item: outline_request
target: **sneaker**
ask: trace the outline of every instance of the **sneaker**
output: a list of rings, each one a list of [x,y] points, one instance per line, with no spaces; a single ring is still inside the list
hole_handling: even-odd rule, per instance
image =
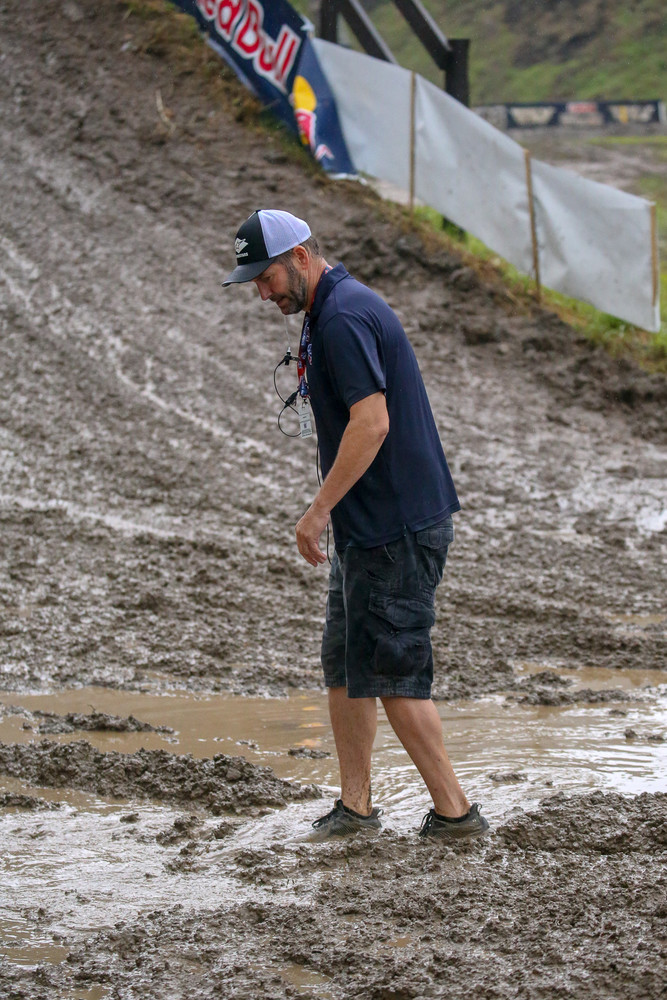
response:
[[[437,814],[434,808],[430,809],[429,813],[425,815],[419,832],[419,837],[424,837],[444,839],[465,839],[485,835],[489,830],[489,823],[479,812],[480,806],[475,802],[465,817],[458,821],[446,819]]]
[[[344,806],[339,798],[330,812],[316,820],[312,824],[314,832],[307,837],[311,841],[319,841],[328,839],[332,837],[349,835],[362,831],[378,831],[382,825],[379,818],[383,810],[375,807],[368,816],[363,816]]]

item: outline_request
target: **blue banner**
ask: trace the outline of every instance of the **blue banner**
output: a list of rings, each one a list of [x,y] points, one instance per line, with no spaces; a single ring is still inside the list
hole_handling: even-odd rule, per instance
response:
[[[292,103],[302,142],[310,148],[313,155],[325,171],[335,174],[352,174],[356,172],[349,155],[339,122],[335,101],[327,80],[322,70],[310,40],[306,39],[303,44],[297,71],[294,80],[292,94]]]
[[[248,88],[295,132],[297,128],[290,100],[293,82],[308,25],[285,0],[206,0],[174,0],[176,6],[195,17],[201,29],[208,34],[208,42],[230,65]]]
[[[245,85],[293,131],[298,134],[325,171],[337,174],[354,174],[355,170],[348,153],[339,123],[335,101],[307,34],[311,27],[285,0],[174,0],[176,6],[196,19],[202,31],[208,35],[208,42],[230,65]]]

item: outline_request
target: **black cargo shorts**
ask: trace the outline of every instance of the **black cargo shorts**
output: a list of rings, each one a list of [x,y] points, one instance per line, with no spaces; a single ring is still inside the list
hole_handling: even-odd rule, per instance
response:
[[[326,615],[321,654],[326,687],[346,687],[349,698],[397,696],[430,699],[433,676],[433,661],[430,632],[435,620],[434,605],[435,591],[442,578],[448,550],[454,538],[453,517],[448,516],[438,523],[414,533],[408,532],[394,542],[368,549],[351,546],[334,554],[331,567]]]

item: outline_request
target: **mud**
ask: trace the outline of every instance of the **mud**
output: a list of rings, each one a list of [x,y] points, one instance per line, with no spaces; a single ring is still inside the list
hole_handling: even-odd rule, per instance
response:
[[[195,915],[184,906],[148,913],[140,923],[120,923],[91,937],[69,953],[66,963],[40,968],[40,988],[47,996],[64,987],[104,985],[111,996],[149,995],[153,997],[367,997],[377,1000],[445,997],[549,996],[658,998],[664,993],[666,796],[640,796],[630,802],[621,796],[596,794],[573,800],[556,795],[534,813],[520,815],[500,828],[492,840],[452,846],[418,844],[406,837],[388,835],[349,843],[287,849],[280,843],[239,853],[234,860],[236,878],[271,887],[272,902],[245,902]],[[4,979],[12,997],[33,996],[34,972],[14,967]]]
[[[155,732],[173,735],[174,729],[166,726],[153,726],[149,723],[143,722],[131,715],[126,718],[95,711],[91,713],[68,712],[64,715],[38,709],[32,712],[19,706],[4,706],[0,704],[0,719],[4,713],[24,716],[26,720],[23,725],[24,729],[35,729],[41,734],[72,733],[79,731],[114,732]]]
[[[292,845],[257,822],[294,810],[317,794],[310,777],[298,784],[236,754],[186,755],[163,749],[99,750],[94,719],[116,738],[160,740],[164,718],[133,734],[126,716],[74,710],[74,690],[87,686],[151,694],[175,690],[279,696],[320,686],[318,652],[327,576],[299,562],[292,529],[316,489],[315,445],[282,437],[272,371],[298,332],[246,289],[220,290],[237,224],[258,206],[274,204],[307,217],[329,257],[371,283],[395,306],[416,349],[462,502],[434,632],[438,698],[449,703],[498,693],[520,736],[527,712],[544,711],[631,712],[666,680],[667,383],[591,347],[552,314],[518,302],[447,251],[427,245],[368,189],[328,181],[286,154],[283,140],[244,123],[247,105],[229,81],[227,104],[214,97],[204,64],[182,63],[160,29],[115,0],[0,3],[0,523],[0,688],[18,705],[32,692],[55,692],[59,704],[16,716],[15,724],[91,733],[87,739],[37,741],[30,729],[0,747],[3,774],[0,837],[31,848],[20,869],[33,901],[19,910],[0,899],[0,992],[12,998],[308,998],[407,1000],[429,997],[651,999],[664,992],[666,804],[660,790],[631,796],[583,790],[498,812],[488,841],[454,848],[420,843],[414,829],[389,827],[374,840],[331,845]],[[98,809],[109,857],[122,845],[160,852],[130,887],[117,874],[108,887],[106,920],[85,894],[94,881],[85,847]],[[658,753],[663,725],[610,716],[628,753]],[[532,781],[527,769],[497,756],[489,781],[525,805]],[[76,841],[82,853],[80,884],[60,889],[57,857]],[[289,756],[289,740],[280,757],[302,772],[331,766],[310,747]],[[591,668],[609,672],[603,689],[568,683]],[[654,670],[653,690],[629,689],[625,677]],[[606,746],[598,727],[587,752],[598,761]],[[51,809],[54,786],[67,798]]]
[[[54,803],[32,796],[14,793],[2,793],[0,796],[0,807],[4,810],[47,810],[56,809],[60,807],[58,803]]]
[[[19,20],[3,7],[3,224],[2,449],[2,686],[76,685],[169,686],[275,694],[319,683],[318,649],[325,576],[299,564],[291,529],[316,486],[314,449],[278,433],[271,374],[285,347],[284,323],[245,289],[219,289],[237,219],[269,198],[308,216],[330,255],[378,286],[400,312],[416,347],[464,506],[435,639],[439,662],[438,697],[459,697],[507,687],[515,659],[543,659],[546,665],[664,666],[664,625],[626,625],[618,616],[664,611],[665,379],[643,375],[579,341],[559,320],[539,312],[519,315],[502,289],[487,288],[450,254],[422,249],[415,236],[386,222],[370,193],[309,176],[287,159],[279,142],[242,128],[209,99],[195,80],[142,51],[148,29],[117,4],[79,4],[83,17],[73,22],[53,3],[30,6]],[[167,138],[155,104],[156,88],[173,113],[174,132]]]
[[[0,773],[17,777],[33,785],[76,788],[121,798],[151,798],[170,803],[190,803],[218,815],[225,811],[237,812],[243,810],[257,813],[257,807],[280,807],[291,801],[320,796],[319,790],[312,786],[301,786],[278,779],[268,768],[256,768],[244,758],[219,754],[211,759],[196,762],[190,755],[179,755],[163,751],[140,750],[135,754],[101,753],[85,741],[62,744],[44,740],[36,744],[0,744]]]
[[[620,702],[631,701],[641,698],[641,694],[629,692],[621,689],[604,689],[578,688],[574,690],[563,690],[574,681],[562,677],[553,670],[546,670],[517,681],[513,692],[508,695],[508,701],[523,705],[541,705],[560,706],[580,703],[597,704],[609,702]]]

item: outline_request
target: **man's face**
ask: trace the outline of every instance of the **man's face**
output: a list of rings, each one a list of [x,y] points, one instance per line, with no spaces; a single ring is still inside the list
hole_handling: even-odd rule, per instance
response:
[[[307,283],[306,276],[298,269],[292,257],[283,262],[275,262],[269,265],[266,270],[253,280],[263,301],[269,300],[275,302],[284,315],[295,314],[305,309],[307,304]]]

